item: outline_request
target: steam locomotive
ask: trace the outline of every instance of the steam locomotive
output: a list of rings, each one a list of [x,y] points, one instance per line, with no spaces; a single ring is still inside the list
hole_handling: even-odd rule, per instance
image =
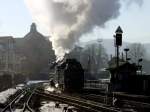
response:
[[[63,85],[64,91],[74,92],[78,92],[82,91],[82,90],[84,86],[84,71],[80,63],[75,59],[67,59],[61,63],[57,66],[57,72],[59,83]]]

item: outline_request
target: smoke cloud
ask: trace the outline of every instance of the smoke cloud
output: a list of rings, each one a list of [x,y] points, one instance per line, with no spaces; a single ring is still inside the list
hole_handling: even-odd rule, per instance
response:
[[[127,1],[127,6],[133,3],[135,3],[140,6],[142,6],[143,2],[143,0],[125,0],[126,3]]]
[[[50,32],[51,36],[50,40],[52,41],[52,45],[56,55],[58,58],[63,57],[65,53],[69,52],[74,46],[74,44],[78,41],[80,37],[88,32],[92,31],[94,27],[98,26],[99,27],[104,27],[106,22],[110,21],[109,20],[117,18],[119,15],[119,10],[121,6],[120,4],[120,0],[25,0],[25,1],[33,16],[33,20],[34,20],[39,24],[45,28]],[[132,1],[140,3],[141,0],[126,0],[130,2]]]

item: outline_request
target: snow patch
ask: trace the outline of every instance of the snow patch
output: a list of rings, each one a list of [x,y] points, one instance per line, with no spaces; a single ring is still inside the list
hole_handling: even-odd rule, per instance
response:
[[[64,107],[67,107],[67,109],[72,109],[73,112],[77,112],[75,108],[76,107],[70,106],[67,104],[61,104],[60,102],[59,107],[60,108],[55,108],[55,106],[56,102],[50,101],[46,102],[42,102],[43,107],[42,105],[40,108],[40,112],[64,112]]]
[[[16,92],[17,90],[18,89],[11,88],[9,89],[8,89],[4,91],[3,90],[0,94],[0,103],[5,103],[9,97],[10,96]]]

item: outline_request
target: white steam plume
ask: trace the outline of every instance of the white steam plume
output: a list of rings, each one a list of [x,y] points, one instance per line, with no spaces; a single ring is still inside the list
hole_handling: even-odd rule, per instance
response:
[[[63,57],[65,53],[70,51],[73,47],[74,45],[79,39],[82,35],[86,33],[91,31],[95,26],[104,27],[105,23],[110,20],[115,18],[118,17],[119,13],[120,5],[120,0],[25,0],[26,3],[30,10],[34,20],[39,24],[44,26],[50,32],[52,37],[51,38],[53,48],[55,51],[55,53],[58,58]],[[139,1],[143,1],[141,0],[126,0],[129,1],[137,1],[140,3]]]

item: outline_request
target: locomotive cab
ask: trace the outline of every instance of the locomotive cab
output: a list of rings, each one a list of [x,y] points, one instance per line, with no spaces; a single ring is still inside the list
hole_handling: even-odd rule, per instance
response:
[[[83,89],[84,85],[84,71],[80,63],[75,59],[66,59],[58,68],[64,69],[63,70],[63,74],[62,74],[64,78],[63,77],[64,82],[63,80],[64,84],[64,90],[68,92],[79,92]]]

